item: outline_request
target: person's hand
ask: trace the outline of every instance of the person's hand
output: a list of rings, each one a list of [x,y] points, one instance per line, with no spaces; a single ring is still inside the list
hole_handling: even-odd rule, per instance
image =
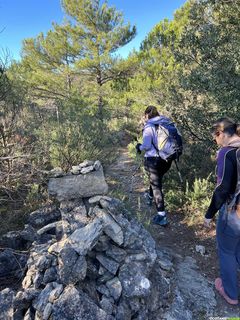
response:
[[[140,148],[141,144],[139,143],[138,143],[135,148],[136,148],[137,153],[140,154],[141,154],[141,152]]]
[[[211,228],[212,223],[212,219],[210,219],[204,218],[204,225],[203,223],[204,227],[205,227],[209,229]]]

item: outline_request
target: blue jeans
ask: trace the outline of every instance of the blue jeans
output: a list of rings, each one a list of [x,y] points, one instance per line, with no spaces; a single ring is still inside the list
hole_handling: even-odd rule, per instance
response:
[[[225,203],[219,211],[219,216],[217,226],[217,241],[218,253],[220,268],[220,273],[224,289],[226,294],[232,299],[238,299],[238,290],[237,273],[237,269],[240,268],[240,219],[237,215],[235,211],[227,212]]]

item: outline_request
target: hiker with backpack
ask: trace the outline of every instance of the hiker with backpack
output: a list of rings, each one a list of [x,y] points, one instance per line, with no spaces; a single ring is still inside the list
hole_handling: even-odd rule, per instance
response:
[[[238,305],[238,294],[237,269],[240,268],[240,125],[228,118],[221,118],[213,125],[212,130],[213,137],[217,144],[221,147],[217,156],[217,185],[213,194],[211,202],[205,216],[204,224],[207,228],[211,226],[211,222],[218,209],[219,213],[216,232],[218,253],[220,269],[220,277],[215,280],[215,288],[219,293],[230,305]]]
[[[154,198],[157,211],[157,213],[153,218],[152,222],[161,226],[166,226],[168,223],[166,215],[164,200],[164,195],[162,189],[162,180],[164,175],[170,168],[173,160],[178,160],[179,157],[182,151],[182,142],[181,137],[173,122],[168,118],[159,114],[157,108],[154,106],[148,106],[145,111],[145,124],[143,130],[143,144],[137,143],[136,148],[138,154],[145,150],[144,161],[144,167],[149,177],[150,182],[149,199]]]

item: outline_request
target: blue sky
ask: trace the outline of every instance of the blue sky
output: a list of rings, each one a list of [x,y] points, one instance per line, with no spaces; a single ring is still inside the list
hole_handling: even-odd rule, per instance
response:
[[[22,45],[22,40],[26,38],[37,36],[41,32],[46,33],[52,26],[52,22],[62,23],[64,15],[60,4],[60,0],[0,0],[0,46],[1,50],[9,49],[11,56],[15,59],[19,59]],[[137,51],[141,42],[156,24],[161,20],[165,18],[172,19],[174,11],[184,4],[187,0],[108,0],[109,5],[113,5],[124,14],[125,21],[136,25],[137,29],[137,35],[134,40],[119,51],[122,56],[126,56],[134,47]]]

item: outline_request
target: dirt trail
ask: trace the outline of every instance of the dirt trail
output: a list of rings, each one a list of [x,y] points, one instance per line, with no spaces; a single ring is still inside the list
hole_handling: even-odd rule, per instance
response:
[[[217,254],[216,253],[215,230],[207,231],[199,225],[195,225],[190,227],[184,223],[184,214],[173,212],[168,212],[169,225],[165,227],[158,226],[151,223],[152,218],[156,212],[155,206],[149,207],[146,203],[144,195],[145,190],[142,173],[138,170],[137,166],[129,156],[127,148],[123,147],[119,149],[119,157],[115,163],[105,169],[105,174],[110,190],[110,195],[118,198],[123,201],[128,209],[143,223],[146,228],[152,235],[156,242],[157,246],[168,249],[183,257],[190,256],[196,260],[200,271],[209,281],[214,286],[214,279],[219,275]],[[240,306],[230,306],[216,293],[217,304],[216,311],[216,317],[236,317],[240,320]],[[196,251],[196,245],[203,245],[206,250],[206,254],[202,255]]]

